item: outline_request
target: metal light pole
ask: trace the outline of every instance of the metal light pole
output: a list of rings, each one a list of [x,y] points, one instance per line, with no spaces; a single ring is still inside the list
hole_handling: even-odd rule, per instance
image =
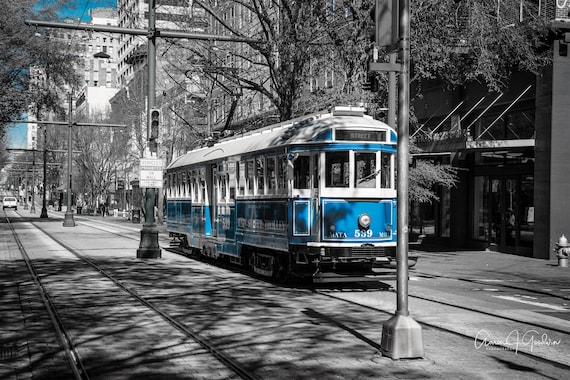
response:
[[[47,209],[46,204],[46,197],[47,175],[47,125],[44,125],[43,136],[44,134],[44,138],[43,161],[43,175],[42,198],[42,208],[40,218],[43,219],[47,219],[48,217]]]
[[[70,92],[68,97],[69,101],[69,110],[68,133],[68,168],[67,207],[63,224],[64,227],[75,227],[76,225],[73,216],[73,210],[71,209],[72,201],[72,141],[72,93]]]
[[[36,213],[35,204],[35,148],[33,152],[32,171],[32,183],[31,190],[32,194],[31,199],[30,213]]]
[[[399,0],[399,20],[400,58],[401,70],[399,75],[398,100],[398,127],[397,194],[398,205],[397,220],[397,251],[396,255],[397,267],[397,309],[394,316],[383,325],[381,348],[382,354],[395,359],[424,357],[424,352],[421,326],[410,317],[408,307],[408,219],[408,191],[409,179],[408,175],[409,163],[409,95],[410,43],[409,0]]]
[[[26,172],[25,177],[26,185],[24,189],[24,198],[25,196],[24,203],[24,210],[28,210],[29,209],[28,200],[28,196],[29,178],[28,172],[29,170],[29,166],[26,167]]]
[[[147,188],[145,194],[145,222],[141,230],[141,235],[139,247],[137,251],[137,258],[161,258],[161,252],[158,241],[158,229],[154,219],[155,197],[156,192],[154,188]],[[156,47],[155,8],[155,0],[149,0],[148,49],[147,55],[148,75],[147,126],[147,140],[150,144],[150,121],[151,109],[154,109],[156,98],[155,92],[156,74]],[[151,155],[156,153],[156,147],[151,147]]]

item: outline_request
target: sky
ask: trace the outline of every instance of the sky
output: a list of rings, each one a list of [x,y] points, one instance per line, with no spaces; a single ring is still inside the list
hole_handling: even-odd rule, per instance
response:
[[[69,6],[62,11],[60,15],[63,19],[67,18],[74,19],[81,19],[81,21],[88,22],[90,21],[89,13],[89,9],[103,7],[116,8],[117,0],[69,0],[68,2]],[[27,124],[18,124],[20,125],[10,126],[7,128],[8,144],[10,148],[26,148],[27,144]],[[50,0],[39,0],[37,5],[41,7],[42,3],[46,2],[50,2]]]
[[[116,8],[117,4],[117,0],[70,0],[67,2],[71,5],[65,9],[61,14],[62,18],[67,18],[76,19],[81,18],[81,20],[86,22],[90,20],[89,15],[89,9],[96,8]]]

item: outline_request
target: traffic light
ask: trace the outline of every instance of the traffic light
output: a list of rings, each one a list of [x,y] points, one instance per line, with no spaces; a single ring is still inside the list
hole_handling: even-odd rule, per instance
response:
[[[366,91],[374,92],[378,92],[378,85],[379,87],[378,81],[376,77],[373,73],[369,73],[367,77],[367,80],[362,85],[363,90]]]
[[[375,32],[373,38],[377,46],[382,47],[388,47],[393,46],[399,41],[399,0],[376,0],[371,16],[373,20]]]
[[[160,109],[154,109],[154,108],[150,110],[150,121],[149,142],[150,150],[156,153],[157,145],[157,141],[159,133],[159,127],[160,123],[161,113]]]
[[[160,109],[151,109],[150,114],[150,134],[149,139],[156,139],[158,138],[158,134],[160,121],[161,114]]]

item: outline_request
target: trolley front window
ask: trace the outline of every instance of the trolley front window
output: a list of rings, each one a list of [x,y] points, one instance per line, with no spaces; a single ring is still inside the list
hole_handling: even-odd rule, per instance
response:
[[[376,152],[355,152],[355,158],[356,170],[354,171],[355,177],[355,186],[359,188],[376,188],[376,178],[378,174],[376,162]]]
[[[344,151],[340,152],[330,152],[326,153],[326,187],[348,187],[349,185],[350,168],[349,155],[348,151]]]

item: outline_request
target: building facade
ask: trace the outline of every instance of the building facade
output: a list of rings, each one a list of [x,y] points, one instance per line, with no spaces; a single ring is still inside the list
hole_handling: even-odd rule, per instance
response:
[[[570,141],[567,113],[570,102],[570,63],[567,44],[562,39],[563,32],[570,32],[570,3],[553,1],[544,3],[542,10],[552,21],[552,30],[559,36],[553,40],[552,65],[538,75],[519,73],[510,78],[508,88],[502,92],[490,93],[484,86],[472,85],[453,91],[443,91],[436,81],[424,84],[424,98],[413,103],[422,127],[412,132],[412,136],[423,152],[417,157],[450,164],[456,168],[459,180],[456,188],[439,190],[439,202],[429,206],[415,206],[412,218],[413,232],[425,236],[426,240],[458,248],[486,249],[544,259],[555,257],[554,249],[560,235],[570,233],[570,205],[567,195],[570,191],[570,165],[567,151]]]
[[[79,38],[79,53],[82,64],[78,73],[83,81],[83,85],[76,96],[75,104],[76,108],[76,117],[80,119],[94,121],[108,118],[110,114],[110,105],[109,100],[115,95],[119,88],[118,71],[118,52],[119,40],[117,36],[109,33],[90,31],[81,31]],[[93,8],[89,13],[92,25],[102,25],[117,26],[118,20],[117,11],[107,8]]]

